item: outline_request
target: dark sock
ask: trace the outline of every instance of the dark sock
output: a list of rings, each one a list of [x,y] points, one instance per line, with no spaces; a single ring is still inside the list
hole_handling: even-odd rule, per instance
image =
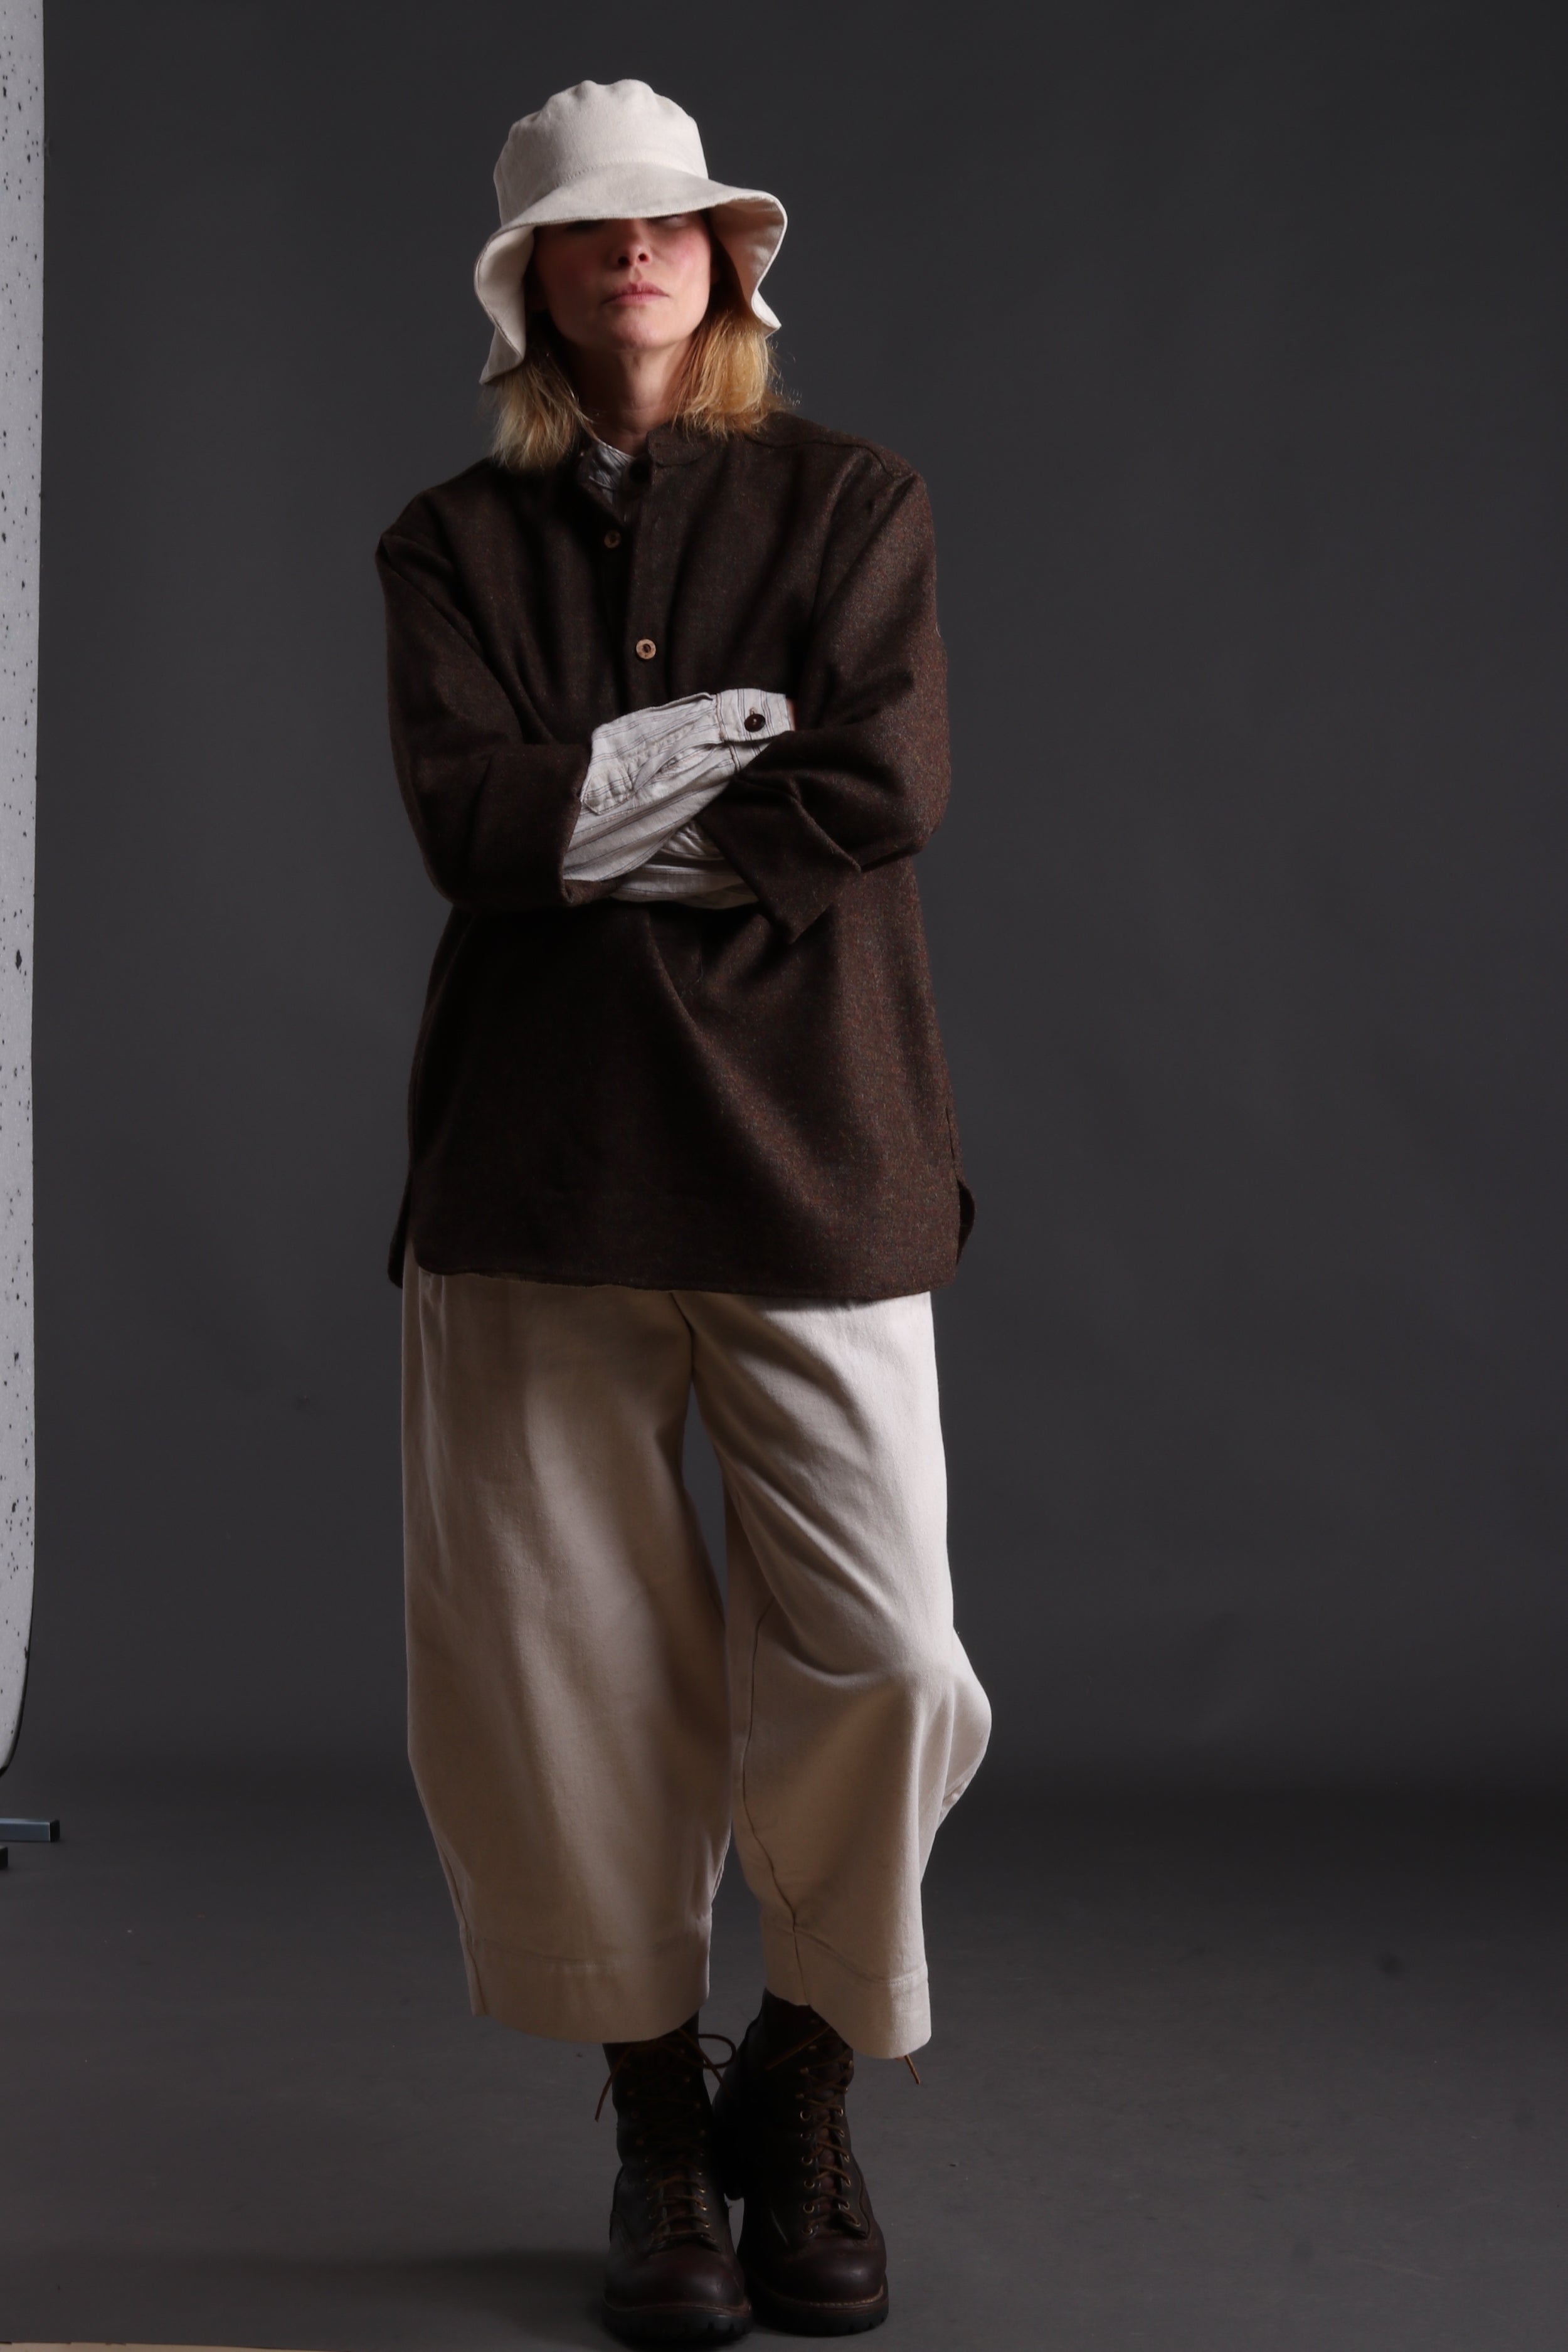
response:
[[[625,2042],[607,2042],[602,2045],[607,2062],[613,2067],[628,2047],[638,2046]],[[685,2031],[694,2035],[698,2032],[700,2012],[695,2012],[680,2028],[671,2029],[675,2031]],[[639,2046],[652,2046],[653,2042],[663,2040],[665,2036],[650,2037],[648,2042]]]
[[[756,2023],[758,2040],[767,2050],[777,2051],[803,2042],[820,2031],[826,2022],[811,2005],[792,2003],[765,1989]]]
[[[809,2031],[812,2027],[824,2021],[810,2005],[792,2003],[764,1989],[761,2014],[764,2021],[776,2021],[780,2031]]]

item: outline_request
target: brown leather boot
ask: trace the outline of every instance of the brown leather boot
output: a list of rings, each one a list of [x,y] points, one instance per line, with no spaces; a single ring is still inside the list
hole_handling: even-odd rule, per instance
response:
[[[603,2312],[608,2328],[626,2342],[727,2344],[748,2331],[752,2316],[713,2155],[710,2109],[703,2069],[719,2070],[704,2055],[693,2019],[652,2042],[606,2045],[621,2167],[615,2184]]]
[[[739,2253],[752,2304],[760,2319],[785,2332],[813,2335],[849,2334],[875,2327],[887,2317],[886,2252],[851,2146],[844,2103],[855,2064],[850,2046],[813,2010],[764,1994],[762,2010],[723,2075],[712,2109],[715,2138],[725,2192],[746,2200]]]

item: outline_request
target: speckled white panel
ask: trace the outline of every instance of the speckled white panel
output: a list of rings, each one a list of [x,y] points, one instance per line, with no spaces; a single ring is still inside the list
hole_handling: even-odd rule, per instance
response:
[[[21,1710],[32,1610],[34,1537],[34,1403],[31,1036],[41,416],[44,161],[42,0],[0,0],[0,1768],[10,1759]]]

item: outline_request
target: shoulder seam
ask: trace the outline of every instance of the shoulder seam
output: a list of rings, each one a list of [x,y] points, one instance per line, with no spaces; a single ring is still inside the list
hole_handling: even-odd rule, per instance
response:
[[[863,452],[875,462],[885,474],[895,479],[917,477],[918,469],[906,459],[865,436],[831,428],[784,412],[781,419],[795,428],[794,438],[795,446],[807,443]],[[784,443],[773,446],[790,446]]]

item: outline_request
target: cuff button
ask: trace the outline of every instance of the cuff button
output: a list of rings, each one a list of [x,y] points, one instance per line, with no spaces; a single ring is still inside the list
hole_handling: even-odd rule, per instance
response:
[[[752,732],[759,731],[766,724],[763,713],[753,711],[747,714],[743,723],[746,730]]]

